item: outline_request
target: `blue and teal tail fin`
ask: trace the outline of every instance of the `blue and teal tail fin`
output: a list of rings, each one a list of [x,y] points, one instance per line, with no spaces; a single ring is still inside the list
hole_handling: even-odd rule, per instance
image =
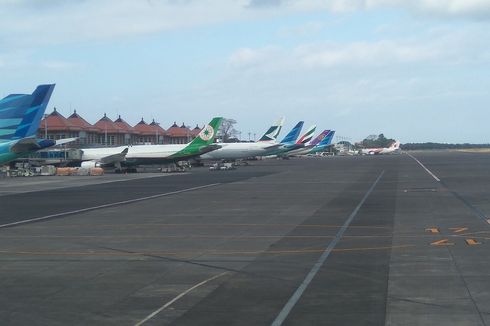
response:
[[[32,94],[12,94],[0,100],[0,142],[4,142],[35,136],[49,100],[55,86],[53,83],[48,85],[39,85]]]
[[[331,143],[333,139],[334,133],[335,135],[335,130],[330,130],[326,136],[316,145],[320,147],[327,146],[329,146]]]
[[[294,144],[300,133],[304,123],[304,121],[301,121],[296,124],[296,125],[284,138],[280,143],[285,144]]]

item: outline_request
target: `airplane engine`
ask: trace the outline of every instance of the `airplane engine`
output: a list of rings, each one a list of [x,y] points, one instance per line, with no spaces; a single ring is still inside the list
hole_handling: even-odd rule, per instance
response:
[[[100,164],[98,162],[94,161],[85,161],[81,163],[81,167],[84,168],[89,168],[87,169],[91,168],[100,167]]]

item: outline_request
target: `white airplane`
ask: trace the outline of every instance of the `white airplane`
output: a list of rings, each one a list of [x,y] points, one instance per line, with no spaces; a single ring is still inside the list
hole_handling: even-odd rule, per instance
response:
[[[144,145],[126,146],[122,146],[110,148],[90,148],[82,149],[82,167],[91,167],[107,165],[113,165],[120,170],[122,166],[133,166],[149,164],[160,164],[175,163],[179,161],[187,160],[218,149],[219,145],[212,143],[223,118],[215,116],[209,124],[205,126],[194,140],[187,144]]]
[[[325,150],[329,147],[334,145],[331,142],[335,133],[335,130],[325,130],[306,145],[304,147],[293,150],[287,153],[288,155],[293,156],[298,156],[310,154],[314,154]]]
[[[369,148],[361,149],[361,154],[366,155],[371,155],[390,154],[400,150],[400,143],[399,141],[395,141],[387,148]]]
[[[280,119],[276,125],[270,127],[268,131],[263,135],[259,141],[251,143],[217,143],[221,147],[215,151],[199,156],[201,160],[232,160],[243,159],[251,157],[277,155],[285,152],[294,146],[303,125],[303,121],[299,122],[286,136],[281,142],[277,142],[276,139],[282,127],[284,119]]]
[[[276,139],[281,130],[285,118],[281,118],[275,125],[271,126],[263,136],[256,142],[225,143],[216,143],[221,147],[214,151],[201,155],[198,160],[234,160],[257,156],[264,156],[273,149],[275,149],[282,145],[276,142]]]

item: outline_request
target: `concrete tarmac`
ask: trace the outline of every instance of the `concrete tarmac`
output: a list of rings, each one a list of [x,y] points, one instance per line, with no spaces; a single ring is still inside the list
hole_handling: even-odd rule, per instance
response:
[[[486,215],[490,213],[490,155],[477,153],[429,152],[409,155],[311,158],[263,161],[231,171],[211,171],[196,169],[183,175],[111,176],[87,181],[70,177],[51,183],[48,178],[33,178],[24,183],[7,179],[0,180],[0,188],[9,189],[9,181],[16,185],[0,196],[0,316],[1,324],[22,325],[168,325],[490,325],[490,225]],[[46,190],[31,182],[47,183]]]

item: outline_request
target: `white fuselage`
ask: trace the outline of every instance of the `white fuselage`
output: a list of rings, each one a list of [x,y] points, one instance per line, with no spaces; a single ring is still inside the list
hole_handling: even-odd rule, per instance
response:
[[[164,145],[145,145],[123,146],[116,147],[94,148],[90,148],[82,149],[83,152],[82,157],[82,161],[87,161],[92,160],[97,161],[111,155],[115,155],[121,153],[124,149],[128,148],[128,152],[125,157],[128,159],[139,159],[152,158],[150,159],[166,158],[176,153],[186,147],[188,144],[168,144]]]
[[[266,156],[274,150],[278,148],[270,149],[271,146],[277,145],[277,143],[272,141],[270,142],[266,142],[240,143],[217,143],[222,147],[214,151],[201,155],[200,158],[204,160],[229,160],[242,159],[250,157],[261,156]]]

